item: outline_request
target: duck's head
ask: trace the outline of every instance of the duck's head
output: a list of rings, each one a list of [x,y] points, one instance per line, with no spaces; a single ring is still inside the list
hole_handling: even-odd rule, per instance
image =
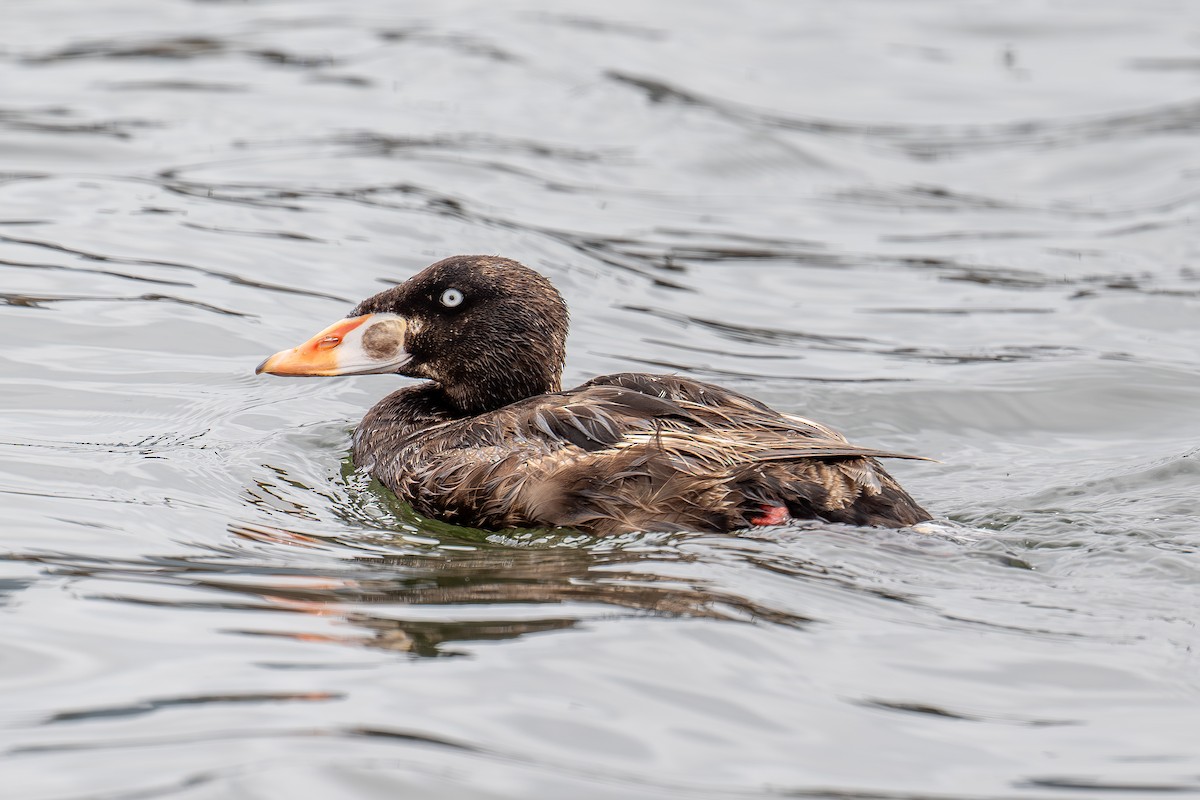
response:
[[[560,388],[568,320],[564,299],[546,278],[510,259],[486,256],[456,256],[435,263],[403,283],[360,302],[349,317],[331,325],[297,347],[277,353],[258,366],[256,372],[292,376],[321,376],[393,373],[437,382],[453,409],[470,415]]]

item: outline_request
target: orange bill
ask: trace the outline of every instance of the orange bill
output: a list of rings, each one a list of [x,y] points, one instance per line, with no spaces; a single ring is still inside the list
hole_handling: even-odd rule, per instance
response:
[[[410,358],[403,345],[408,322],[402,317],[394,314],[369,314],[338,321],[321,331],[299,346],[274,354],[262,362],[255,370],[256,374],[266,373],[284,376],[328,376],[395,372]]]

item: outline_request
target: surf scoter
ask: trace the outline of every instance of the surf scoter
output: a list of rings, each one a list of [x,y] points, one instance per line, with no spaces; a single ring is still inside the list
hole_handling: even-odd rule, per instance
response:
[[[422,514],[462,525],[490,529],[564,526],[595,534],[679,529],[720,532],[800,518],[868,526],[904,527],[930,518],[875,459],[915,457],[850,444],[843,436],[816,422],[777,412],[758,401],[727,389],[680,376],[622,373],[597,377],[574,389],[560,389],[569,314],[561,295],[545,277],[512,260],[487,256],[456,256],[437,262],[405,282],[362,301],[349,315],[299,346],[268,357],[255,371],[295,377],[392,373],[427,380],[394,392],[370,409],[353,435],[353,460]]]

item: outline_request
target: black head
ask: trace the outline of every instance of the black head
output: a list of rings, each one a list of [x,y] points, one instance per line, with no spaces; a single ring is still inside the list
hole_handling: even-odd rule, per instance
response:
[[[435,263],[405,282],[361,302],[350,315],[393,314],[403,319],[403,349],[409,356],[394,372],[436,382],[445,393],[448,403],[462,414],[475,414],[560,388],[569,315],[562,297],[546,278],[513,260],[489,256],[455,256]],[[372,332],[369,328],[361,339],[365,349],[372,347]],[[380,341],[379,346],[386,349],[388,342]]]

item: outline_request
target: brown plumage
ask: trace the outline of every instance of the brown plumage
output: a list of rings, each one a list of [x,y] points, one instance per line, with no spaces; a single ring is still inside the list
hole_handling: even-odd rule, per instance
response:
[[[930,518],[877,462],[878,457],[912,457],[857,446],[821,424],[775,411],[757,401],[727,389],[681,377],[630,373],[601,376],[571,390],[560,390],[568,314],[560,295],[545,278],[509,259],[463,255],[436,263],[416,276],[359,304],[350,321],[332,326],[309,343],[265,361],[259,370],[287,374],[334,374],[387,371],[429,380],[389,395],[369,411],[354,434],[353,459],[423,514],[463,525],[485,528],[568,526],[599,535],[641,530],[727,531],[789,517],[901,528]],[[305,355],[312,342],[346,352],[314,356]]]

